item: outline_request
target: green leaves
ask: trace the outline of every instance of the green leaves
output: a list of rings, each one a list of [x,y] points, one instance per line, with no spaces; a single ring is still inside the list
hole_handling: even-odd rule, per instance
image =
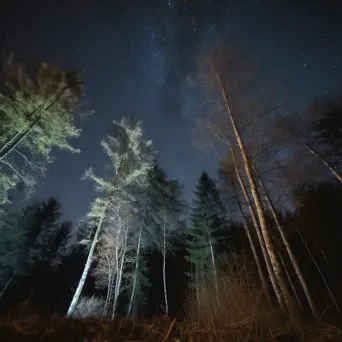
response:
[[[30,73],[26,71],[23,65],[15,63],[12,56],[9,56],[3,65],[7,90],[5,94],[0,94],[0,205],[9,201],[8,194],[10,190],[15,188],[19,183],[23,183],[27,189],[33,189],[36,183],[34,178],[45,174],[45,164],[53,161],[51,154],[54,147],[73,153],[81,152],[71,144],[71,140],[79,137],[81,130],[76,127],[75,123],[77,117],[89,114],[85,109],[82,86],[77,74],[68,72],[58,67],[42,62],[36,70]]]

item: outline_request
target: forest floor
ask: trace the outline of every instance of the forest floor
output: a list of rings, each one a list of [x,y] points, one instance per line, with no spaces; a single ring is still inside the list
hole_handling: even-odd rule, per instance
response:
[[[320,341],[329,342],[342,341],[342,331],[332,325],[324,324],[315,324],[309,327],[305,326],[291,328],[286,324],[282,324],[279,329],[263,327],[257,329],[247,321],[241,322],[235,326],[202,327],[179,322],[166,317],[155,318],[150,320],[138,322],[119,318],[113,320],[105,319],[69,319],[64,317],[31,315],[33,316],[0,319],[0,341],[8,342],[17,341],[34,342],[38,341],[65,342],[69,341],[92,342],[108,342],[113,341],[117,342],[160,341],[188,342],[215,341],[237,341],[294,342],[299,341],[316,342]]]

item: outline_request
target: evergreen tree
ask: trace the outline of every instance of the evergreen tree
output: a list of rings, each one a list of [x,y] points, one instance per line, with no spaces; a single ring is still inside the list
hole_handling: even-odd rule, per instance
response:
[[[219,192],[214,181],[209,176],[206,172],[202,172],[201,176],[195,192],[196,196],[191,214],[191,226],[188,232],[187,260],[192,264],[192,271],[190,275],[195,284],[191,284],[197,288],[198,282],[208,276],[212,276],[216,279],[217,275],[216,264],[216,251],[220,242],[220,232],[225,226],[225,221],[223,205],[221,201]]]
[[[28,238],[27,231],[22,227],[20,218],[18,215],[11,213],[2,213],[0,220],[0,298],[16,276],[24,275],[27,269],[28,247]]]

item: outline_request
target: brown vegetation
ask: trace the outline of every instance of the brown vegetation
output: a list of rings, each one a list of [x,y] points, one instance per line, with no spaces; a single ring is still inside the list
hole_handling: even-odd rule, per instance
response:
[[[270,305],[264,296],[262,287],[253,269],[244,258],[235,256],[229,262],[225,261],[226,266],[218,278],[219,294],[219,304],[216,299],[215,285],[213,280],[207,280],[199,286],[200,300],[198,305],[194,294],[189,294],[186,306],[186,319],[182,322],[166,317],[158,317],[148,320],[131,320],[127,318],[99,318],[77,319],[55,316],[45,316],[33,312],[14,315],[0,321],[0,341],[89,341],[95,342],[123,341],[127,342],[150,341],[238,341],[280,341],[342,341],[342,331],[331,325],[320,322],[308,321],[299,315],[286,316],[275,303]]]

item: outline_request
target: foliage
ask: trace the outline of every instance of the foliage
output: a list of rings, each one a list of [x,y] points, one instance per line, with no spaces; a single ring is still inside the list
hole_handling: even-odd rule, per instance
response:
[[[82,297],[79,302],[77,306],[74,314],[76,318],[80,318],[95,317],[99,316],[103,314],[104,301],[102,298],[98,298],[98,297],[93,296],[91,297]]]
[[[194,206],[193,206],[191,214],[191,226],[188,232],[188,237],[187,258],[196,270],[196,273],[202,277],[206,273],[208,276],[207,270],[212,268],[212,259],[210,246],[212,246],[216,258],[216,253],[215,252],[219,246],[223,228],[226,228],[223,205],[221,201],[219,192],[214,181],[209,177],[207,173],[203,172],[196,187]]]
[[[85,114],[82,83],[79,76],[74,72],[69,72],[47,63],[41,63],[38,68],[32,68],[29,73],[23,65],[15,62],[12,55],[3,60],[3,73],[6,87],[6,91],[0,95],[0,111],[1,115],[0,144],[0,204],[9,203],[9,192],[16,187],[19,183],[23,183],[29,192],[36,186],[36,175],[44,175],[46,170],[45,164],[53,161],[51,153],[54,147],[74,153],[80,151],[71,145],[71,139],[79,137],[81,130],[76,127],[76,117]]]
[[[19,216],[12,213],[3,213],[0,217],[0,286],[4,285],[14,272],[19,276],[24,274],[27,269],[28,247],[28,236],[27,232],[23,227]]]

